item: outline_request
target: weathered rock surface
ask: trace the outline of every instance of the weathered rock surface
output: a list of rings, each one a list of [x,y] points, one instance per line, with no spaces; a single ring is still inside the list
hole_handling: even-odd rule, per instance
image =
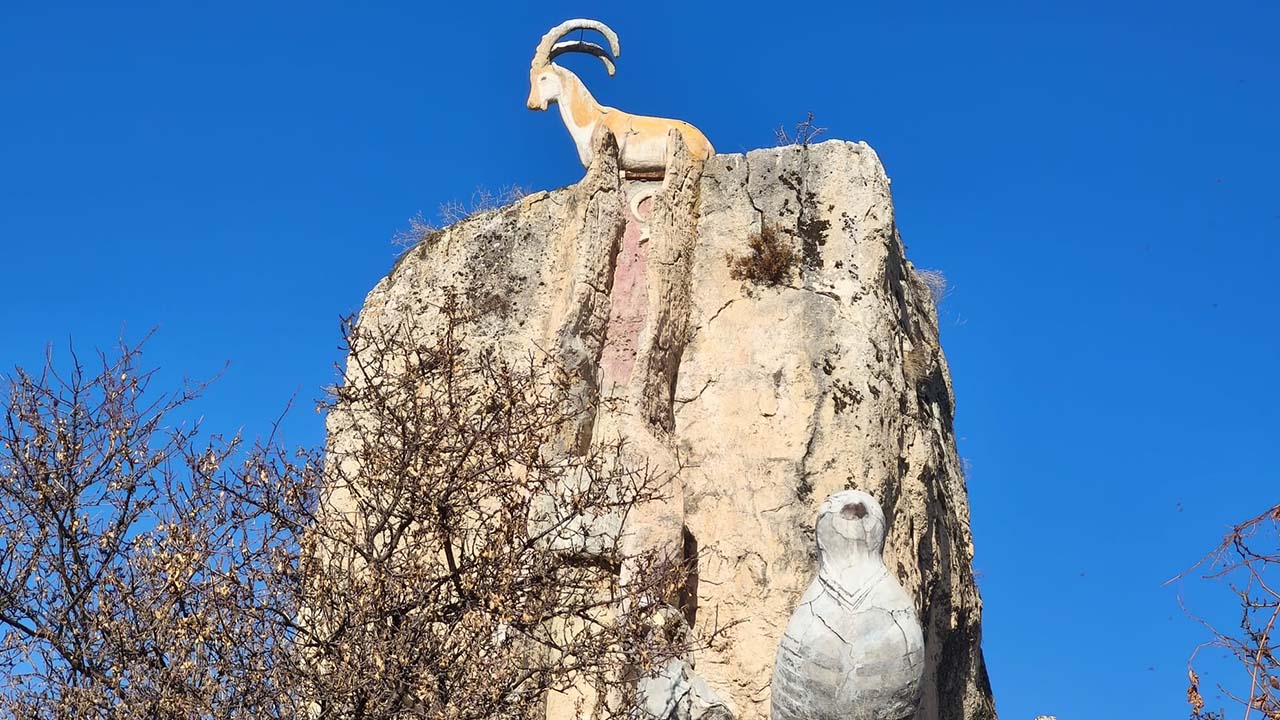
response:
[[[878,504],[866,491],[846,490],[827,498],[815,522],[819,571],[801,598],[780,640],[771,687],[771,720],[913,720],[921,691],[924,649],[922,633],[913,601],[885,567],[882,557],[886,520]]]
[[[475,330],[512,355],[543,349],[601,381],[588,394],[615,387],[628,411],[584,424],[578,442],[601,432],[592,422],[639,423],[661,449],[680,459],[679,496],[666,512],[683,524],[685,548],[699,550],[697,599],[685,612],[700,625],[735,623],[732,646],[697,657],[695,674],[742,719],[768,718],[774,655],[785,626],[816,567],[812,519],[822,499],[843,489],[862,489],[877,498],[887,516],[886,564],[916,605],[923,628],[925,669],[919,719],[995,717],[980,645],[981,602],[973,578],[968,502],[952,429],[953,399],[930,292],[915,276],[895,227],[888,179],[874,151],[865,144],[833,141],[712,157],[702,174],[680,173],[654,201],[648,238],[627,237],[630,185],[598,163],[577,186],[530,195],[512,206],[463,221],[411,250],[368,296],[359,322],[434,326],[445,287],[458,289],[483,316]],[[748,238],[766,226],[774,228],[797,252],[798,264],[784,285],[764,286],[731,277],[731,260],[747,254]]]
[[[734,716],[731,709],[717,694],[708,687],[705,680],[689,666],[685,660],[677,658],[669,661],[653,675],[641,679],[638,695],[643,703],[642,709],[645,716],[659,720],[731,720]]]

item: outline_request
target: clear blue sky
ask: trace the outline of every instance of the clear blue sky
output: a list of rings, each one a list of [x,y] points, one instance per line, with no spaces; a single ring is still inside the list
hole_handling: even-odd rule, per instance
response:
[[[389,238],[413,215],[486,186],[558,187],[578,180],[582,172],[558,117],[525,110],[528,62],[540,33],[568,16],[598,16],[620,32],[624,49],[614,80],[586,61],[571,61],[602,101],[627,109],[693,120],[724,153],[773,144],[773,128],[814,111],[830,137],[869,141],[893,177],[899,222],[913,262],[945,272],[953,288],[942,305],[943,340],[956,382],[959,449],[968,462],[990,674],[1004,719],[1184,717],[1185,656],[1204,634],[1180,615],[1174,590],[1160,584],[1196,559],[1234,521],[1278,499],[1280,196],[1280,10],[1274,2],[1071,2],[1034,10],[1035,3],[740,2],[691,7],[679,2],[498,4],[407,2],[357,10],[334,2],[128,3],[4,2],[0,20],[0,366],[37,363],[48,341],[93,348],[160,326],[148,356],[170,380],[231,367],[202,404],[209,427],[261,432],[295,392],[306,407],[334,377],[340,315],[354,311],[396,257]],[[290,440],[319,440],[322,420],[306,408],[289,420]],[[1200,610],[1227,609],[1231,597],[1192,585],[1184,589]]]

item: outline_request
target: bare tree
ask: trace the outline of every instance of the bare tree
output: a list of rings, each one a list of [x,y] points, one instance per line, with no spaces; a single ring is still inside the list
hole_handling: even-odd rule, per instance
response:
[[[344,383],[324,405],[343,440],[320,450],[285,450],[274,436],[252,445],[238,437],[197,440],[197,427],[174,420],[202,389],[197,384],[173,394],[154,394],[135,347],[98,359],[91,374],[77,360],[68,374],[16,372],[4,378],[0,465],[0,715],[28,718],[180,717],[185,718],[525,718],[540,715],[546,692],[575,692],[596,717],[616,717],[634,708],[636,679],[701,642],[660,605],[684,586],[685,566],[666,557],[622,556],[621,530],[632,506],[661,499],[667,479],[625,461],[622,443],[592,448],[585,456],[557,452],[567,427],[577,422],[570,378],[552,363],[533,355],[517,364],[461,341],[465,313],[451,300],[440,332],[422,338],[404,328],[379,332],[347,328],[352,355]],[[639,570],[623,592],[617,574],[624,560]]]
[[[391,716],[409,710],[428,718],[532,717],[542,711],[538,700],[549,690],[567,692],[585,683],[599,690],[601,701],[627,695],[638,664],[647,668],[686,649],[678,627],[653,628],[657,608],[635,607],[621,613],[624,597],[618,584],[624,518],[635,505],[661,500],[667,479],[623,462],[624,444],[594,448],[584,457],[558,451],[584,410],[574,405],[573,378],[545,358],[530,355],[516,368],[489,349],[471,350],[461,341],[461,310],[452,296],[442,309],[443,330],[425,341],[410,327],[351,329],[347,378],[332,409],[329,494],[316,527],[317,583],[308,589],[308,612],[319,618],[310,632],[324,683],[317,694],[340,706],[374,707]],[[627,594],[628,600],[671,597],[684,582],[682,568],[657,557],[627,558],[644,569]],[[593,708],[604,717],[625,711],[626,699]],[[343,591],[352,576],[364,587],[359,593]]]
[[[1224,718],[1224,710],[1206,711],[1199,676],[1194,668],[1196,657],[1201,650],[1210,647],[1225,649],[1239,670],[1238,678],[1228,684],[1219,681],[1216,686],[1221,693],[1239,706],[1245,719],[1256,716],[1270,720],[1280,720],[1280,661],[1276,639],[1280,614],[1280,504],[1234,527],[1216,548],[1180,577],[1199,572],[1203,578],[1223,582],[1239,602],[1240,616],[1238,630],[1224,631],[1197,617],[1213,637],[1195,649],[1188,664],[1189,685],[1187,693],[1193,719]],[[1243,693],[1230,688],[1248,687]]]
[[[211,716],[248,716],[277,703],[272,662],[278,649],[256,639],[288,596],[264,597],[276,589],[276,563],[288,565],[292,527],[272,524],[253,504],[278,504],[283,516],[308,504],[305,498],[281,497],[281,493],[307,493],[306,486],[257,483],[255,474],[266,455],[232,475],[222,470],[241,442],[238,438],[196,444],[197,427],[168,424],[203,388],[194,385],[172,394],[150,393],[151,375],[138,369],[139,350],[122,346],[117,357],[98,356],[92,374],[74,357],[68,374],[58,374],[50,361],[38,376],[19,369],[2,383],[4,425],[0,430],[0,511],[4,520],[0,544],[0,708],[11,717],[184,717],[201,707]],[[251,504],[223,495],[224,489],[254,491],[262,488]]]

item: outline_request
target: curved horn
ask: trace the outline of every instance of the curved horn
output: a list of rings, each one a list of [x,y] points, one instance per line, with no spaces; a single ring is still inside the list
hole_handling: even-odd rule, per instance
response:
[[[553,49],[559,39],[569,32],[581,29],[597,31],[607,39],[614,58],[620,57],[620,44],[617,34],[605,24],[594,20],[578,18],[565,21],[553,28],[543,36],[536,50],[531,64],[533,68],[541,67],[551,62]],[[596,55],[594,51],[576,46],[573,50],[579,50]],[[570,51],[567,47],[557,54]]]
[[[604,64],[609,75],[613,76],[616,70],[613,59],[604,48],[594,43],[585,41],[571,41],[567,42],[559,42],[554,45],[549,53],[548,60],[553,61],[562,54],[577,52],[588,54],[598,57]]]

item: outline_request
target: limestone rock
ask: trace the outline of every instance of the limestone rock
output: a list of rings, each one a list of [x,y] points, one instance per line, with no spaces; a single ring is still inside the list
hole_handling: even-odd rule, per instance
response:
[[[598,162],[577,186],[530,195],[514,205],[465,220],[409,251],[368,296],[359,323],[404,323],[431,329],[440,319],[435,305],[448,285],[458,289],[482,315],[473,332],[514,357],[539,348],[598,378],[602,359],[626,372],[614,382],[632,410],[617,422],[636,421],[681,462],[680,495],[670,511],[682,519],[684,548],[698,555],[697,588],[684,612],[699,627],[735,622],[732,645],[697,657],[697,674],[745,720],[768,718],[775,649],[816,567],[812,520],[822,498],[852,488],[878,497],[886,517],[885,565],[915,603],[924,631],[924,676],[919,716],[923,720],[995,717],[980,645],[981,602],[973,577],[967,493],[954,441],[952,391],[931,297],[907,260],[895,224],[888,178],[874,151],[864,143],[830,142],[711,157],[700,173],[670,172],[662,196],[655,197],[648,239],[623,252],[635,187]],[[783,283],[771,287],[733,277],[734,261],[749,254],[749,237],[767,227],[791,246],[798,260]],[[582,427],[577,443],[592,436],[594,419]],[[624,286],[640,297],[614,297]],[[600,395],[603,382],[582,392]]]
[[[866,492],[851,490],[833,494],[822,506],[815,525],[820,570],[801,598],[779,644],[772,684],[772,720],[910,720],[915,716],[923,670],[923,638],[913,602],[887,570],[881,557],[885,532],[885,518],[877,502]]]

